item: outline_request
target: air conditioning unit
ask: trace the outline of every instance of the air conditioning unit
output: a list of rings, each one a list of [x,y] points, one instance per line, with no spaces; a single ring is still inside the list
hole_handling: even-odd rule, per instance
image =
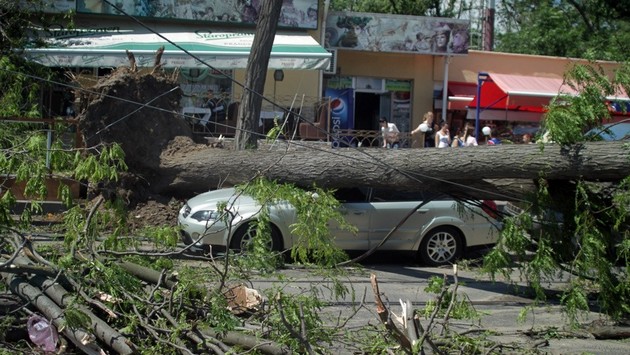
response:
[[[332,75],[336,74],[337,66],[337,49],[328,49],[326,50],[332,54],[328,68],[324,69],[324,74],[331,75]]]

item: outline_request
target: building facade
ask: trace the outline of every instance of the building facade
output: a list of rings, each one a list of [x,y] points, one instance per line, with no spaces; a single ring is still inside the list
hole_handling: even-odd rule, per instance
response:
[[[424,113],[432,111],[438,120],[445,119],[454,129],[472,120],[478,125],[489,125],[498,129],[510,139],[524,132],[535,132],[550,99],[561,90],[563,75],[570,65],[584,61],[574,59],[469,50],[470,26],[468,21],[442,18],[328,11],[328,1],[306,0],[284,0],[263,94],[265,98],[261,115],[261,134],[273,119],[289,117],[287,112],[294,112],[299,119],[316,123],[319,133],[294,136],[301,139],[335,140],[340,133],[352,130],[379,132],[379,118],[385,117],[403,132],[409,132],[420,124]],[[50,0],[46,11],[56,13],[75,10],[74,28],[65,23],[54,24],[50,30],[37,34],[49,42],[48,48],[32,49],[27,52],[28,58],[46,65],[72,71],[87,83],[119,66],[129,65],[126,50],[133,52],[140,66],[150,68],[156,50],[164,45],[163,69],[179,71],[183,94],[182,111],[201,119],[205,114],[201,110],[208,88],[213,90],[227,103],[238,102],[243,92],[248,54],[251,48],[260,1],[216,0],[171,0],[120,2],[80,0],[72,1]],[[605,70],[612,71],[618,63],[601,62]],[[504,95],[496,102],[487,102],[492,95]],[[62,111],[63,107],[49,112]]]

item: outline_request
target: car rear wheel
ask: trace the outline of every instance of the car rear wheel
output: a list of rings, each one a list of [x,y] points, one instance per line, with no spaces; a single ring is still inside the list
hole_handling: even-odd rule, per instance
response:
[[[420,259],[424,264],[432,266],[439,266],[452,264],[461,256],[463,247],[462,239],[460,233],[455,229],[451,227],[440,227],[430,231],[424,238],[420,246],[419,253]]]
[[[230,249],[236,251],[247,250],[248,246],[252,243],[254,238],[256,234],[255,224],[248,222],[243,225],[233,234],[232,239],[230,243]],[[271,225],[270,227],[271,231],[271,239],[267,246],[269,250],[274,251],[282,251],[282,241],[280,233],[275,226]]]

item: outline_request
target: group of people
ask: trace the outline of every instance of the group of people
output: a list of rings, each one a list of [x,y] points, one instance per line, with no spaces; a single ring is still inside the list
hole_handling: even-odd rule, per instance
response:
[[[477,146],[479,144],[474,134],[474,126],[466,123],[464,127],[457,130],[455,134],[451,136],[448,123],[442,121],[438,123],[434,121],[434,117],[432,112],[427,112],[423,117],[423,122],[415,129],[410,132],[413,134],[423,132],[425,135],[424,147],[435,147],[440,148]],[[380,123],[383,143],[382,147],[396,149],[400,147],[400,132],[394,123],[388,122],[387,118],[383,117],[379,120]],[[486,145],[495,145],[502,144],[500,140],[492,136],[491,132],[486,137]]]

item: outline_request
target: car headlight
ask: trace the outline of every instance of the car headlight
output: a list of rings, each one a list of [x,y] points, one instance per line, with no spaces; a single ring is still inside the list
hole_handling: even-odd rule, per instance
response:
[[[210,220],[214,220],[218,218],[220,214],[216,211],[210,210],[201,210],[203,211],[198,211],[193,214],[192,214],[190,218],[196,220],[200,222],[204,222]]]
[[[181,208],[180,213],[181,214],[183,218],[185,218],[189,215],[191,211],[191,207],[187,204],[186,204]]]

